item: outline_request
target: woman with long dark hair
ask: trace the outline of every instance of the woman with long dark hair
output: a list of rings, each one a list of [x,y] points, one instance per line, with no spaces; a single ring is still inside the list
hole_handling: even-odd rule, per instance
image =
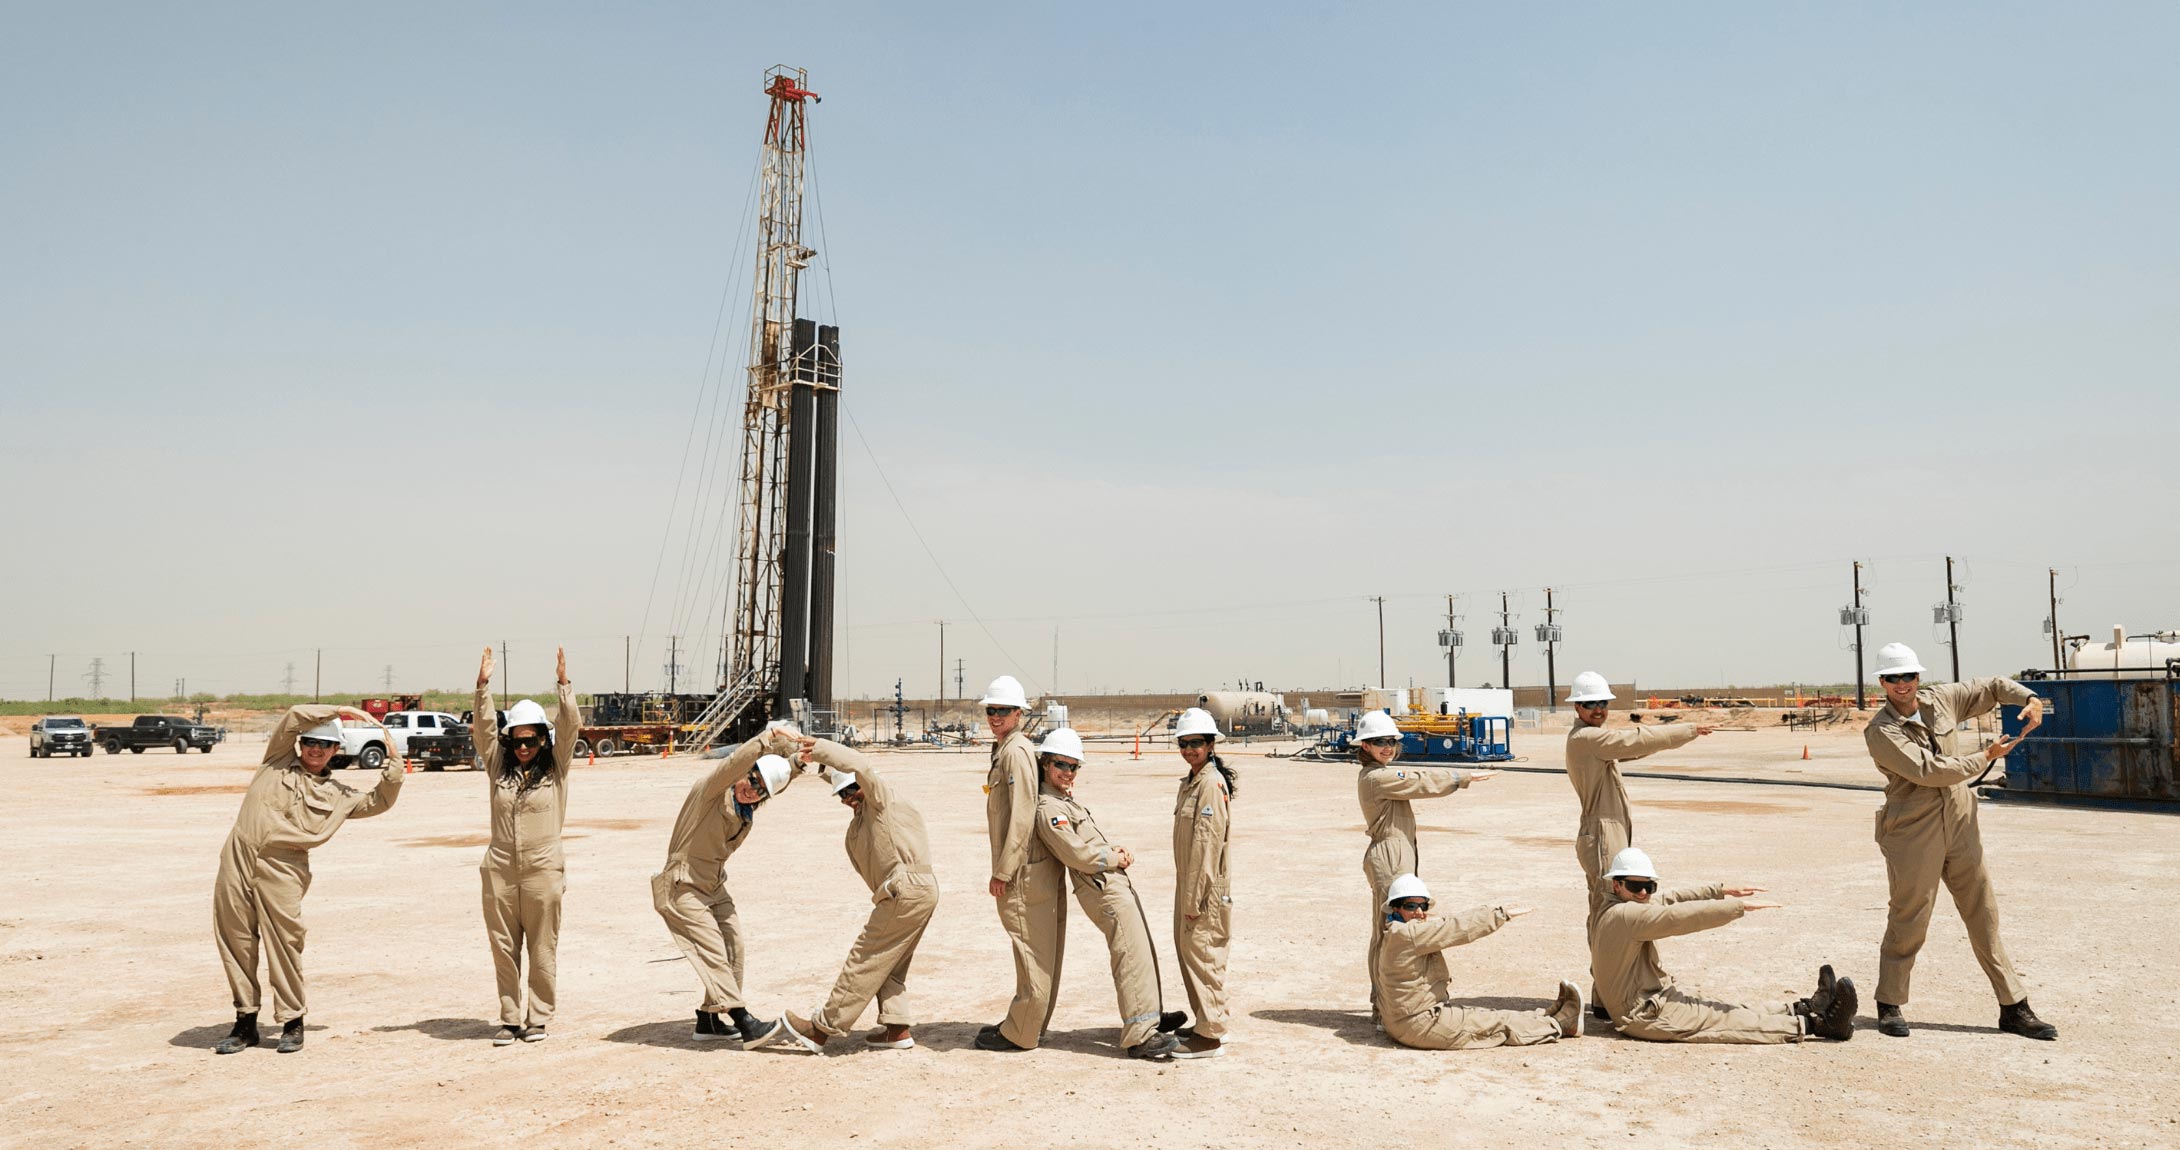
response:
[[[582,719],[567,674],[564,649],[556,652],[557,713],[549,727],[542,706],[523,699],[508,710],[503,739],[490,691],[494,665],[492,648],[485,647],[475,691],[471,729],[477,764],[488,782],[491,841],[481,865],[483,913],[494,966],[501,1026],[493,1040],[495,1046],[542,1041],[556,1005],[556,952],[566,880],[562,843],[567,780]],[[527,998],[524,1002],[523,958],[528,957]]]

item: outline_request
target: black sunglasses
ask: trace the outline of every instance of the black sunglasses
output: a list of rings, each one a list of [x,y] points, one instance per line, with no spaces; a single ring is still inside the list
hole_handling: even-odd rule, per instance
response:
[[[1654,893],[1658,887],[1655,879],[1637,879],[1623,878],[1619,880],[1630,892],[1642,894]]]
[[[1428,912],[1431,903],[1427,900],[1405,900],[1396,904],[1396,909],[1408,912]]]
[[[1398,746],[1402,741],[1399,736],[1385,736],[1363,740],[1366,744],[1381,747],[1387,747]]]
[[[1889,674],[1880,676],[1881,681],[1887,684],[1914,681],[1919,680],[1919,673],[1905,673],[1903,674]]]
[[[543,737],[535,736],[524,736],[509,740],[511,746],[517,749],[535,749],[544,746],[546,741]]]
[[[331,749],[339,747],[339,741],[307,737],[303,737],[299,741],[301,746],[306,748]]]
[[[1212,742],[1211,738],[1200,736],[1178,738],[1177,745],[1182,749],[1200,749],[1210,746]]]
[[[1072,772],[1080,770],[1081,762],[1069,762],[1056,758],[1047,760],[1048,765],[1053,769]]]
[[[995,718],[1019,710],[1019,708],[998,706],[987,706],[984,710],[987,718]]]

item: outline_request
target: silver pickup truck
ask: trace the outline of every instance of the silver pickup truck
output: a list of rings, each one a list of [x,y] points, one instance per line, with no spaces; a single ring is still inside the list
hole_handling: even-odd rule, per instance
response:
[[[58,753],[87,758],[92,752],[92,728],[79,717],[65,716],[46,716],[33,723],[30,733],[31,758],[52,757]]]

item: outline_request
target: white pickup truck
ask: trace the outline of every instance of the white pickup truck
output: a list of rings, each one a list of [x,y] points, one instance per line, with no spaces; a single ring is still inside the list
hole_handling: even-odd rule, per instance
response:
[[[409,739],[414,735],[437,736],[455,728],[466,731],[466,727],[457,716],[448,713],[417,710],[393,712],[384,716],[387,732],[392,736],[394,751],[405,758],[410,757]]]
[[[356,765],[367,770],[380,770],[392,748],[390,728],[372,725],[344,716],[342,720],[342,748],[331,761],[329,769],[341,769]]]

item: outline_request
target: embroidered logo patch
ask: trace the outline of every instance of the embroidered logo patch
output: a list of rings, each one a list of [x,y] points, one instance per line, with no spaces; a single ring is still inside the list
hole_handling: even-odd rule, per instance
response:
[[[1069,825],[1069,821],[1067,817],[1063,815],[1056,815],[1049,818],[1049,824],[1056,829],[1064,829]]]
[[[1204,806],[1200,812],[1200,817],[1207,817],[1213,814],[1213,808],[1209,806]]]
[[[1405,779],[1407,776],[1404,771],[1396,771],[1396,778]]]

